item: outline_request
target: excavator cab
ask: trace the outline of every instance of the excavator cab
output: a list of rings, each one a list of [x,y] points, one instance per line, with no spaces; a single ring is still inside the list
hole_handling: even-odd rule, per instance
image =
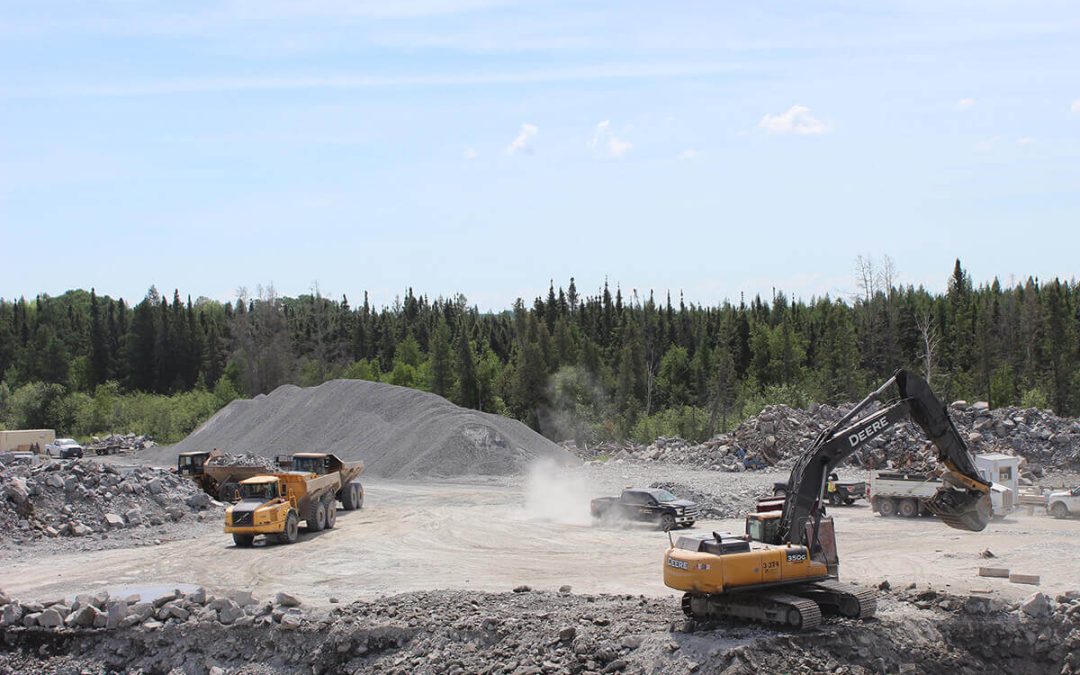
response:
[[[194,476],[203,474],[203,468],[206,462],[210,458],[211,453],[207,451],[190,452],[180,453],[177,459],[177,474]]]
[[[782,512],[778,510],[769,511],[747,514],[745,531],[750,540],[770,544],[780,544],[779,534]]]

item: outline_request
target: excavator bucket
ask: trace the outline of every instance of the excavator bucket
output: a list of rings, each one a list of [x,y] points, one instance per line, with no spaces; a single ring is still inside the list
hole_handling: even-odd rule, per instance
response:
[[[990,521],[992,513],[992,505],[989,495],[970,490],[957,489],[946,484],[939,488],[935,494],[926,504],[927,508],[949,526],[958,529],[970,531],[982,531]]]

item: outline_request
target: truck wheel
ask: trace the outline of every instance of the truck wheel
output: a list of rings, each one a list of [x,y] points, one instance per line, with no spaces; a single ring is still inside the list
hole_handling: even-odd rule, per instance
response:
[[[896,512],[896,503],[890,498],[883,498],[879,500],[878,509],[881,516],[888,517],[892,517]]]
[[[307,531],[316,532],[323,530],[326,525],[326,510],[325,506],[322,502],[318,502],[311,507],[306,519],[307,527]]]
[[[666,514],[661,517],[660,522],[660,529],[664,531],[669,531],[675,528],[675,520],[673,516],[669,514]]]
[[[253,546],[254,535],[234,534],[233,535],[234,544],[240,548],[247,548]]]
[[[332,499],[331,498],[325,508],[325,525],[326,529],[332,529],[336,523],[336,510],[337,512],[336,500]]]
[[[856,499],[853,497],[849,497],[844,500],[844,504],[849,506],[855,503]]]
[[[352,510],[360,508],[362,500],[362,490],[359,483],[349,483],[343,488],[341,496],[342,506],[344,510]]]
[[[838,506],[843,503],[843,499],[839,493],[840,492],[834,492],[829,495],[829,502],[831,505]]]
[[[1062,519],[1068,517],[1069,514],[1068,509],[1063,502],[1058,502],[1053,504],[1050,511],[1052,516],[1056,518]]]
[[[298,538],[298,532],[299,528],[297,515],[294,511],[290,511],[287,517],[284,531],[278,537],[278,542],[284,544],[291,544],[296,542]]]
[[[898,506],[898,513],[901,517],[910,518],[918,515],[918,506],[914,499],[903,499]]]

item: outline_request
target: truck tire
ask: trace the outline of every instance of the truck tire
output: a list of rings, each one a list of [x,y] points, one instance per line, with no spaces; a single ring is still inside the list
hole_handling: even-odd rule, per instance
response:
[[[911,518],[918,515],[918,506],[915,500],[910,498],[901,500],[897,509],[898,514],[902,517],[907,518]]]
[[[336,523],[336,517],[337,505],[335,499],[330,499],[325,507],[325,529],[332,529]]]
[[[233,533],[233,538],[234,544],[239,548],[247,548],[253,546],[254,535],[248,535]]]
[[[891,517],[895,515],[897,508],[896,504],[893,499],[887,497],[878,499],[878,510],[880,514],[885,517]]]
[[[278,543],[285,544],[291,544],[296,542],[298,538],[299,526],[299,519],[295,511],[290,511],[287,516],[283,532],[278,535],[277,539]]]
[[[669,531],[675,529],[675,517],[669,514],[664,514],[661,518],[659,523],[661,531]]]
[[[357,482],[350,482],[345,486],[341,492],[341,499],[343,510],[353,510],[361,508],[362,504],[363,494],[361,485]]]
[[[838,506],[842,504],[844,500],[843,499],[839,492],[834,492],[829,495],[829,502],[831,505]]]
[[[322,501],[317,501],[309,509],[306,519],[307,531],[314,532],[322,531],[326,525],[326,508]]]
[[[1051,515],[1056,518],[1061,519],[1068,517],[1069,513],[1067,506],[1062,502],[1058,502],[1053,504],[1050,510]]]
[[[846,497],[848,498],[844,499],[844,504],[849,506],[855,503],[856,499],[857,498],[851,497]]]

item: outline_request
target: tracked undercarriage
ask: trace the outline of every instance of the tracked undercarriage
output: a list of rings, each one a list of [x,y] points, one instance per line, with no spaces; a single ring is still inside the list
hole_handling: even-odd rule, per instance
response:
[[[734,617],[789,627],[798,630],[810,630],[820,625],[823,612],[856,619],[867,619],[875,615],[877,603],[875,591],[833,581],[783,586],[771,591],[704,595],[684,594],[681,605],[685,615],[696,620],[710,620],[725,617]]]

